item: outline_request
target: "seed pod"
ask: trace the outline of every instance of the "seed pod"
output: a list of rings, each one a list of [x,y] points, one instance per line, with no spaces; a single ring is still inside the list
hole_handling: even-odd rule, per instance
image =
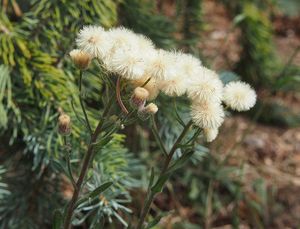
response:
[[[75,49],[69,53],[72,60],[79,69],[84,70],[88,68],[90,64],[91,60],[91,56],[87,53],[81,50]]]
[[[131,101],[132,108],[133,107],[139,109],[139,110],[143,108],[145,104],[147,97],[148,99],[149,93],[146,89],[141,87],[136,87],[134,91],[130,101]]]
[[[58,119],[58,132],[62,135],[69,135],[71,131],[71,121],[70,116],[69,116],[66,114],[61,114]]]
[[[149,118],[150,116],[155,114],[156,112],[157,114],[158,109],[157,105],[153,103],[148,104],[146,107],[144,107],[138,111],[138,115],[140,119],[145,120]]]
[[[144,109],[144,112],[149,113],[147,114],[155,115],[153,114],[157,113],[158,109],[157,105],[153,103],[148,104]]]

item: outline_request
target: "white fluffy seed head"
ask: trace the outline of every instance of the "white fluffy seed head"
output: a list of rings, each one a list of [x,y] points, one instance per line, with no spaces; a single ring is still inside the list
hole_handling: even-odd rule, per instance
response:
[[[189,85],[187,91],[188,96],[191,100],[196,101],[216,102],[220,103],[222,98],[223,87],[223,83],[222,82],[219,78],[215,76],[216,74],[212,71],[209,70],[205,68],[202,68],[202,69],[199,73],[198,77],[194,77],[189,81]]]
[[[84,51],[91,55],[93,57],[102,59],[105,55],[107,55],[110,49],[110,42],[108,38],[107,33],[102,27],[98,26],[84,26],[79,32],[76,39],[76,43],[79,48]]]
[[[111,51],[114,52],[114,51],[119,49],[120,48],[128,49],[129,48],[135,47],[137,46],[137,42],[136,42],[138,35],[137,35],[133,32],[130,30],[123,27],[116,27],[118,28],[113,28],[111,29],[107,32],[109,41],[111,45]]]
[[[159,86],[161,91],[167,95],[170,96],[179,96],[184,95],[187,89],[187,84],[183,77],[176,77],[176,78],[169,80],[164,80],[160,81]]]
[[[239,82],[231,82],[226,85],[224,89],[223,98],[224,103],[228,106],[234,110],[240,111],[244,111],[248,110],[254,106],[256,102],[256,95],[255,91],[251,88],[249,84],[243,82],[237,81]]]
[[[114,52],[111,56],[109,61],[104,62],[107,69],[112,72],[119,74],[123,77],[129,79],[139,79],[143,77],[145,70],[146,67],[145,62],[138,51],[135,49],[128,49],[120,48]]]
[[[174,67],[175,56],[171,53],[161,49],[154,52],[152,52],[148,53],[146,58],[147,64],[147,71],[146,69],[147,74],[154,78],[158,80],[167,80],[173,78],[176,74]]]
[[[150,39],[143,35],[137,35],[135,39],[137,49],[141,50],[139,51],[141,52],[150,51],[155,49],[155,47],[153,43]]]
[[[191,116],[194,123],[198,126],[202,128],[208,128],[206,129],[213,128],[218,128],[223,123],[225,114],[222,105],[218,103],[204,102],[196,102],[198,103],[193,103],[191,109]]]
[[[187,78],[191,78],[198,74],[200,69],[201,69],[201,61],[197,58],[189,54],[181,53],[180,52],[176,54],[176,63],[174,64],[177,69],[182,75],[182,76]]]
[[[195,75],[197,78],[208,77],[215,79],[219,79],[219,78],[218,74],[214,71],[203,66],[200,68],[198,68],[199,70],[197,74]]]
[[[207,142],[211,142],[215,140],[217,136],[219,131],[218,132],[218,128],[207,128],[202,131],[204,131],[204,135],[206,139]]]

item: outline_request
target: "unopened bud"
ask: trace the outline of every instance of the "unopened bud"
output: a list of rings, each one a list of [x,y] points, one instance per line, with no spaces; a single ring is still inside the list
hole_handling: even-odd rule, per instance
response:
[[[131,98],[131,105],[135,108],[141,109],[145,104],[147,97],[148,99],[149,93],[146,89],[141,87],[137,87],[136,89],[135,87],[133,94]]]
[[[69,54],[72,60],[79,69],[84,70],[88,68],[91,61],[91,56],[87,53],[83,51],[78,49],[73,49]]]
[[[143,119],[144,120],[148,119],[150,116],[155,114],[156,112],[157,114],[158,109],[157,105],[153,103],[148,104],[145,108],[144,106],[143,109],[139,110],[138,113],[139,118]]]
[[[149,77],[151,76],[145,76],[147,77],[138,80],[134,80],[130,82],[136,87],[143,85],[143,89],[144,87],[149,93],[149,97],[148,95],[147,101],[149,101],[153,100],[158,96],[159,92],[159,88],[157,80],[152,77],[149,82]]]
[[[147,105],[144,109],[145,112],[150,114],[153,115],[156,113],[157,113],[158,109],[157,105],[153,103],[151,103]]]
[[[70,116],[69,116],[66,114],[61,114],[58,119],[58,130],[61,135],[66,135],[70,134],[71,130],[71,121]]]

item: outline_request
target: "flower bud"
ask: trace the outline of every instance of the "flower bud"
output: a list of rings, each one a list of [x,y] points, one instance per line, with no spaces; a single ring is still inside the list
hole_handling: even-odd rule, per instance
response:
[[[157,113],[158,109],[157,105],[153,103],[148,104],[144,109],[144,112],[149,113],[147,114],[155,115],[153,114]]]
[[[84,70],[88,68],[91,61],[91,56],[87,53],[83,51],[78,49],[73,49],[69,54],[72,60],[79,69]]]
[[[148,104],[146,107],[144,107],[138,111],[138,115],[140,119],[144,120],[148,119],[151,115],[154,115],[158,110],[158,106],[153,103]]]
[[[61,114],[58,119],[58,132],[62,135],[66,135],[70,134],[71,130],[71,121],[70,116],[69,116],[66,114]]]
[[[135,108],[142,109],[145,104],[147,97],[148,99],[149,93],[146,89],[141,87],[137,87],[136,89],[135,87],[133,94],[131,98],[131,105]]]
[[[157,97],[159,93],[159,89],[157,80],[152,77],[150,81],[149,80],[145,86],[144,83],[149,79],[148,75],[147,77],[137,80],[135,80],[131,81],[132,85],[136,87],[143,85],[143,89],[144,87],[149,93],[149,95],[147,99],[149,101],[153,100]]]

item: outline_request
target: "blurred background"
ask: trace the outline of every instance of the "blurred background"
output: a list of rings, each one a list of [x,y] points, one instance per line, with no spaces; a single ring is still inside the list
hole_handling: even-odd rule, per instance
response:
[[[300,228],[300,44],[300,0],[77,0],[0,0],[0,228],[51,228],[53,224],[53,211],[65,205],[72,195],[72,187],[64,174],[65,159],[62,152],[62,140],[57,133],[57,110],[60,106],[73,117],[73,131],[70,141],[73,147],[72,164],[76,169],[82,157],[88,137],[80,124],[75,118],[78,103],[76,83],[78,73],[67,54],[75,47],[74,41],[76,34],[83,25],[94,24],[107,28],[122,25],[151,38],[157,46],[168,50],[179,49],[199,57],[205,66],[217,71],[224,83],[239,79],[246,81],[254,87],[258,94],[257,105],[249,112],[242,115],[229,112],[218,139],[211,144],[201,143],[191,161],[172,178],[162,193],[158,195],[150,212],[150,218],[162,219],[155,229],[242,228]],[[92,190],[104,181],[114,179],[113,192],[106,192],[99,197],[99,205],[80,210],[81,217],[76,222],[79,228],[124,228],[130,221],[135,222],[145,195],[150,167],[158,168],[161,156],[146,121],[128,127],[116,136],[102,151],[101,157],[97,156],[93,167],[90,171],[86,189]],[[171,145],[180,130],[169,99],[161,95],[156,102],[163,105],[158,116],[161,135],[167,145]],[[101,78],[92,75],[84,82],[86,90],[85,99],[92,122],[96,122],[98,113],[101,108]],[[177,108],[181,117],[186,117],[189,106],[184,98],[178,98]],[[94,71],[100,71],[97,66],[93,66]]]

